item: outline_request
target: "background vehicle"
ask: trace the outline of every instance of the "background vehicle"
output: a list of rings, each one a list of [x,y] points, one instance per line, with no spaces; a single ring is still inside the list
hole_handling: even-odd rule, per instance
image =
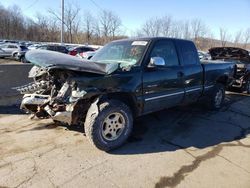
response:
[[[246,91],[249,95],[250,91],[250,56],[248,51],[240,48],[230,47],[218,47],[214,48],[211,48],[209,51],[211,55],[213,60],[222,60],[227,62],[230,61],[236,63],[237,67],[237,70],[235,75],[235,79],[233,83],[232,82],[232,87],[241,88],[239,89],[243,92]]]
[[[0,57],[12,57],[16,59],[17,60],[23,61],[24,60],[24,56],[25,54],[28,50],[29,49],[25,46],[16,44],[9,43],[7,43],[0,46]]]
[[[65,46],[59,45],[48,44],[46,45],[42,45],[38,47],[37,48],[37,49],[41,49],[46,50],[55,51],[67,54],[68,52],[67,48]]]
[[[69,54],[73,56],[77,56],[75,55],[85,52],[91,51],[95,51],[95,49],[91,47],[85,46],[78,46],[76,47],[70,48],[69,50]]]
[[[198,51],[198,55],[200,60],[211,60],[211,57],[209,53],[202,51]]]
[[[84,59],[88,59],[88,60],[92,58],[97,52],[97,51],[98,50],[94,51],[83,52],[78,55]]]
[[[143,38],[145,39],[115,41],[108,44],[98,51],[90,61],[85,61],[79,58],[63,55],[53,52],[46,53],[45,51],[30,51],[27,55],[27,59],[31,62],[37,65],[31,70],[29,76],[35,78],[36,82],[26,86],[18,88],[21,93],[25,94],[22,101],[21,108],[33,113],[37,118],[48,118],[71,125],[76,124],[84,125],[85,132],[90,142],[98,148],[107,151],[121,146],[127,139],[132,131],[133,123],[133,119],[139,116],[185,103],[195,102],[202,98],[206,98],[208,106],[213,109],[218,109],[222,106],[225,95],[225,87],[231,82],[235,67],[234,63],[220,63],[216,64],[212,63],[201,64],[195,46],[192,41],[164,38]]]

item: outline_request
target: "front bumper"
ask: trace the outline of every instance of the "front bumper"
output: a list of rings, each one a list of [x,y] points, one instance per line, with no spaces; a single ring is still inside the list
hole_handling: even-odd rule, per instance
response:
[[[39,118],[50,118],[54,120],[62,122],[70,125],[72,122],[72,113],[74,109],[74,105],[72,104],[63,105],[63,109],[62,107],[58,107],[57,104],[51,105],[49,103],[51,99],[49,95],[29,94],[25,94],[22,101],[20,108],[28,112],[32,112],[33,113]]]

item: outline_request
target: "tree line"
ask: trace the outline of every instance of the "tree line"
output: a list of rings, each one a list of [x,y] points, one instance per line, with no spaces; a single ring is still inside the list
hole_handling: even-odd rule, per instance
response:
[[[250,36],[250,27],[243,30],[240,30],[236,33],[231,33],[224,27],[219,28],[219,38],[216,40],[210,28],[201,19],[185,20],[177,20],[170,16],[167,15],[162,17],[154,17],[147,20],[132,35],[141,37],[152,36],[160,36],[180,38],[193,40],[198,48],[199,49],[207,49],[216,46],[232,46],[245,48],[249,48]],[[87,11],[83,11],[77,6],[70,4],[65,6],[64,31],[64,42],[69,43],[77,43],[104,44],[115,39],[126,38],[125,31],[121,18],[114,12],[109,10],[100,10],[96,16]],[[60,40],[61,18],[59,13],[52,9],[49,9],[47,15],[38,14],[32,19],[24,16],[21,10],[18,6],[5,7],[0,4],[0,39],[8,39],[32,41],[43,42],[59,42]]]
[[[136,35],[141,37],[146,36],[161,36],[179,38],[193,40],[198,48],[199,49],[206,49],[217,46],[223,46],[221,47],[229,46],[247,48],[249,48],[250,38],[250,27],[243,30],[241,29],[235,33],[230,33],[228,29],[221,27],[219,29],[219,38],[215,39],[214,35],[208,25],[206,25],[203,21],[199,19],[187,20],[176,20],[169,16],[164,16],[160,18],[154,17],[156,18],[151,18],[146,21],[137,32]]]
[[[72,5],[66,5],[64,12],[64,43],[83,43],[104,44],[112,40],[127,37],[122,35],[122,22],[119,16],[113,12],[109,10],[101,10],[96,18],[89,12],[84,11],[84,14],[82,15],[79,7]],[[6,8],[0,4],[0,39],[6,39],[21,40],[43,42],[59,42],[60,38],[61,20],[60,13],[58,13],[54,10],[50,9],[48,10],[48,14],[44,15],[37,13],[34,19],[29,18],[24,16],[20,8],[16,5]]]

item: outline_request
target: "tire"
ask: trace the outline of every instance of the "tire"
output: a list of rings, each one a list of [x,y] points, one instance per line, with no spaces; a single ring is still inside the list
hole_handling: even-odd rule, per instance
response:
[[[213,89],[209,103],[209,108],[213,110],[217,110],[221,108],[224,102],[225,96],[225,90],[224,85],[220,84],[216,84]]]
[[[23,55],[20,59],[20,62],[24,63],[28,63],[27,62],[24,56]]]
[[[18,60],[18,56],[17,58],[18,53],[14,53],[13,56],[14,59],[17,60]]]
[[[92,104],[87,114],[85,121],[84,127],[86,135],[90,142],[97,148],[101,150],[106,151],[112,150],[124,144],[130,135],[132,131],[133,125],[133,119],[131,111],[128,106],[121,102],[117,100],[108,100],[98,104]]]

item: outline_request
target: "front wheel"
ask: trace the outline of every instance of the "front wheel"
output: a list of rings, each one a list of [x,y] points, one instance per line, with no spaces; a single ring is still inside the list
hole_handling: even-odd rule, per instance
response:
[[[214,110],[217,110],[221,108],[223,104],[225,97],[225,92],[224,85],[220,84],[216,84],[213,89],[209,103],[210,108]]]
[[[22,56],[20,59],[21,62],[23,63],[27,63],[25,56]]]
[[[91,106],[87,114],[84,127],[85,131],[87,137],[93,145],[99,149],[104,151],[108,151],[116,148],[120,146],[125,143],[132,131],[133,123],[133,119],[131,111],[128,106],[121,102],[117,100],[108,100],[96,106]]]
[[[14,53],[13,56],[14,59],[17,60],[18,60],[18,53]]]

